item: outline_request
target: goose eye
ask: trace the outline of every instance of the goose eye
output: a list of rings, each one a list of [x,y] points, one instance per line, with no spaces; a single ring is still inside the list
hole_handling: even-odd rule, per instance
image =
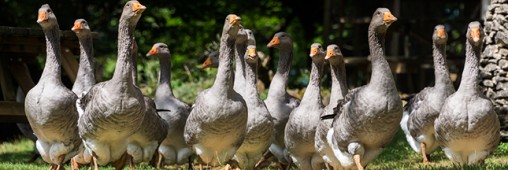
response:
[[[49,9],[47,9],[48,14],[50,12],[52,11]]]

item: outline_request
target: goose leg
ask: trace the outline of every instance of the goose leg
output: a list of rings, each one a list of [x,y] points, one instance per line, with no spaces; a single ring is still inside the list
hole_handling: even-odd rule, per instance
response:
[[[112,162],[112,163],[115,168],[115,170],[122,170],[128,160],[127,160],[128,155],[129,154],[125,153],[116,161]]]
[[[192,161],[192,156],[189,156],[188,159],[188,169],[190,169],[190,170],[194,169]]]
[[[56,165],[55,164],[51,164],[51,168],[50,166],[49,170],[55,170],[56,169]]]
[[[97,157],[94,151],[92,154],[92,161],[94,166],[94,170],[98,170]]]
[[[285,168],[283,169],[286,170],[290,170],[291,169],[291,165],[293,161],[291,158],[287,160],[289,161],[288,162]]]
[[[364,170],[363,166],[361,165],[360,156],[361,155],[355,154],[353,157],[353,158],[358,170]]]
[[[79,163],[77,163],[77,162],[74,157],[73,159],[72,157],[71,162],[71,169],[74,170],[79,170],[81,168]]]
[[[158,152],[158,159],[156,168],[159,169],[161,168],[162,164],[162,160],[164,156],[163,157],[162,153]]]
[[[134,166],[133,157],[129,155],[127,155],[127,160],[129,164],[130,170],[134,170],[135,169]]]
[[[267,150],[256,164],[255,163],[254,169],[262,169],[259,167],[265,163],[265,161],[266,161],[271,157],[274,155],[268,150]]]
[[[64,166],[60,165],[57,165],[56,168],[58,170],[65,170]]]
[[[427,157],[426,150],[426,144],[422,142],[420,145],[421,149],[421,153],[423,158],[423,163],[429,163],[429,161]]]

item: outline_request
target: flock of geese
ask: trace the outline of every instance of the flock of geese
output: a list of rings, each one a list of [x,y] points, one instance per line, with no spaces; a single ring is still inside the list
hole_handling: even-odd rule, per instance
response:
[[[181,165],[187,163],[192,168],[192,155],[198,155],[199,165],[217,166],[227,164],[226,168],[257,169],[262,161],[272,153],[277,159],[281,169],[290,167],[292,163],[305,170],[329,168],[338,169],[362,169],[379,155],[391,141],[400,126],[405,133],[409,144],[417,153],[421,153],[424,162],[430,162],[429,154],[441,146],[449,159],[461,165],[482,163],[495,149],[500,140],[498,120],[491,101],[482,95],[478,82],[479,72],[479,59],[484,35],[479,21],[468,24],[465,65],[459,89],[455,90],[449,77],[445,52],[447,36],[444,26],[436,26],[432,37],[436,84],[424,89],[413,97],[404,108],[384,52],[385,35],[389,26],[398,19],[385,8],[379,8],[374,12],[368,31],[368,37],[372,67],[370,83],[348,91],[343,55],[338,45],[330,44],[326,48],[317,42],[311,45],[310,55],[312,64],[309,84],[301,101],[287,94],[286,89],[293,53],[293,44],[289,34],[282,32],[276,33],[267,47],[279,49],[280,57],[277,71],[272,80],[266,101],[261,101],[256,88],[256,80],[258,56],[253,32],[243,27],[239,16],[231,14],[226,17],[220,41],[218,72],[213,86],[200,92],[191,107],[175,97],[170,84],[171,56],[169,48],[165,43],[156,43],[146,55],[159,58],[160,72],[155,99],[144,96],[136,85],[135,55],[137,48],[133,34],[137,23],[146,7],[134,0],[125,3],[120,19],[118,31],[118,56],[115,70],[111,80],[95,83],[93,47],[90,27],[84,19],[76,20],[72,29],[79,39],[81,53],[78,75],[72,91],[65,87],[61,80],[59,27],[54,13],[46,3],[38,11],[38,22],[44,31],[47,48],[47,58],[40,81],[27,93],[25,101],[25,112],[31,126],[38,139],[35,144],[44,161],[50,163],[52,170],[63,169],[63,164],[70,160],[73,170],[92,162],[94,168],[110,163],[118,170],[128,165],[133,169],[135,163],[146,162],[159,169],[164,165]],[[325,63],[329,63],[332,77],[330,104],[323,106],[320,90],[320,81]],[[233,71],[233,57],[237,65]]]

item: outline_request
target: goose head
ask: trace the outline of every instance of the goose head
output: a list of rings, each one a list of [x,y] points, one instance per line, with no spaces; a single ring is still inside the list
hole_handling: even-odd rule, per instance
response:
[[[38,11],[38,16],[37,23],[39,23],[40,24],[42,28],[47,28],[55,26],[58,24],[57,21],[56,17],[52,10],[48,4],[45,4],[41,6]]]
[[[89,26],[86,20],[82,19],[76,19],[74,23],[74,26],[70,29],[75,32],[77,36],[88,35],[91,33],[90,27]]]
[[[201,68],[203,69],[211,67],[215,68],[218,67],[219,62],[218,58],[219,54],[219,51],[214,51],[210,53],[207,56],[206,60],[202,63]]]
[[[321,44],[317,43],[313,43],[311,46],[310,53],[309,57],[310,56],[314,62],[324,62],[325,52]]]
[[[147,57],[152,56],[162,58],[169,58],[170,56],[170,51],[168,47],[165,43],[157,43],[153,45],[151,49],[146,55]]]
[[[236,42],[234,43],[239,44],[245,44],[247,40],[247,33],[246,33],[244,28],[242,27],[240,27],[237,34],[236,38]]]
[[[256,41],[253,33],[252,30],[248,29],[244,29],[244,30],[247,35],[247,45],[255,45],[256,43]]]
[[[267,46],[268,47],[281,48],[287,47],[285,48],[290,47],[292,46],[292,42],[291,38],[289,34],[285,32],[279,32],[275,34],[272,39]]]
[[[374,13],[371,20],[370,27],[374,28],[376,31],[381,32],[386,32],[386,31],[391,24],[396,21],[397,21],[397,17],[393,16],[389,9],[385,8],[378,8]]]
[[[230,14],[226,17],[225,21],[223,31],[226,31],[227,34],[232,37],[236,37],[242,26],[240,25],[241,21],[241,18],[238,16],[234,14]]]
[[[442,25],[439,25],[435,26],[432,38],[435,43],[440,44],[446,44],[447,38],[448,40],[448,36],[447,34],[444,26]]]
[[[468,29],[466,36],[468,41],[473,45],[477,47],[481,45],[482,42],[484,37],[484,33],[481,25],[478,21],[474,21],[470,23],[469,22]]]
[[[146,7],[142,5],[142,4],[135,0],[130,0],[132,1],[129,1],[125,4],[123,9],[121,18],[127,19],[130,24],[131,25],[135,25],[138,21],[141,16],[142,12],[146,9]]]
[[[331,44],[327,46],[326,57],[325,55],[325,60],[336,61],[343,58],[343,56],[340,49],[338,45],[335,44]]]
[[[254,45],[248,45],[247,48],[247,54],[245,60],[249,63],[253,64],[257,62],[258,61],[258,57],[256,49],[256,46]]]

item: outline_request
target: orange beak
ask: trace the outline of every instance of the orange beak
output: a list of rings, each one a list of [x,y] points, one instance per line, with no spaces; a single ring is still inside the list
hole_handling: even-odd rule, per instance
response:
[[[233,25],[238,25],[240,22],[241,18],[236,15],[232,15],[230,19],[230,24]]]
[[[474,42],[478,42],[480,39],[480,32],[479,28],[472,28],[470,34],[472,35],[470,35]]]
[[[248,55],[249,57],[253,57],[256,56],[256,49],[252,48],[248,50]]]
[[[48,17],[46,12],[39,12],[38,14],[38,18],[37,23],[40,23],[45,21],[48,20]]]
[[[310,53],[310,57],[313,57],[317,55],[318,51],[318,49],[316,48],[311,48]]]
[[[204,69],[210,67],[212,65],[212,61],[210,57],[209,57],[202,63],[201,68]]]
[[[75,22],[73,27],[70,29],[73,31],[78,31],[82,29],[81,27],[81,23],[79,22]]]
[[[445,30],[443,29],[438,29],[437,32],[437,36],[440,38],[445,38]]]
[[[132,6],[132,11],[136,14],[140,14],[147,8],[138,2],[134,2]]]
[[[330,50],[327,50],[327,55],[326,53],[325,59],[327,60],[332,57],[334,56],[334,51],[332,49],[328,49]]]
[[[280,44],[279,37],[278,36],[274,36],[267,46],[268,47],[272,47],[276,45]]]
[[[157,54],[158,54],[158,52],[157,48],[153,47],[152,47],[150,51],[145,55],[147,56],[151,56]]]
[[[397,19],[397,18],[393,16],[390,12],[384,12],[383,17],[383,19],[386,24],[390,24],[398,20]]]

